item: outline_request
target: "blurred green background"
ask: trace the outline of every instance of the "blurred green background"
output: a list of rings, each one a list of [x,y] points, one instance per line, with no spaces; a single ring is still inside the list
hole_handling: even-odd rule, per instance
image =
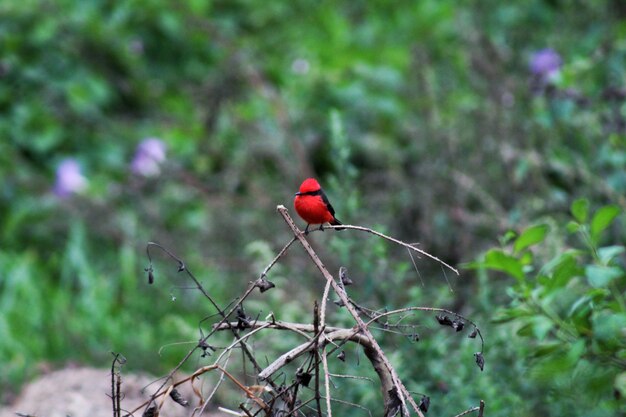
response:
[[[168,260],[155,252],[155,285],[147,286],[145,244],[156,240],[180,256],[224,306],[254,280],[291,235],[274,209],[280,203],[291,209],[293,194],[306,176],[318,177],[343,222],[376,228],[420,247],[463,270],[460,279],[427,259],[418,259],[419,277],[404,250],[352,231],[310,235],[330,269],[346,266],[357,283],[350,295],[369,308],[396,308],[413,305],[452,308],[478,323],[486,339],[484,373],[473,364],[477,342],[438,326],[430,315],[417,316],[421,341],[412,343],[398,335],[378,333],[411,390],[431,396],[431,414],[452,416],[485,400],[489,416],[611,416],[626,412],[626,319],[623,211],[626,204],[626,5],[621,0],[396,1],[129,0],[125,1],[24,0],[0,2],[0,382],[5,402],[44,367],[59,367],[69,362],[109,367],[112,350],[127,357],[126,369],[162,374],[172,368],[198,339],[198,321],[214,312]],[[321,296],[321,282],[301,249],[295,247],[269,277],[278,287],[262,295],[257,292],[246,306],[250,315],[263,317],[272,310],[282,320],[310,321],[313,300]],[[340,397],[379,410],[377,385],[341,380]],[[368,373],[354,347],[337,373]],[[292,346],[298,340],[285,337],[275,344],[260,338],[258,347],[269,352]],[[195,358],[188,371],[212,358]],[[368,415],[362,410],[347,408],[342,413]]]

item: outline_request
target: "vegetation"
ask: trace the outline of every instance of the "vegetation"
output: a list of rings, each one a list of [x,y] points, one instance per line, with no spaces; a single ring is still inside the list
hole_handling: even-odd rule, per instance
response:
[[[623,287],[626,272],[620,259],[626,248],[622,245],[602,246],[604,232],[609,228],[621,210],[613,205],[601,207],[590,217],[588,199],[575,200],[572,206],[573,220],[565,226],[551,222],[533,226],[518,235],[511,233],[504,237],[502,247],[489,250],[473,266],[482,270],[500,271],[515,279],[516,284],[508,288],[509,304],[499,310],[494,317],[495,323],[509,323],[520,341],[519,354],[528,359],[528,377],[548,392],[548,402],[543,398],[530,400],[535,410],[541,410],[550,415],[561,415],[575,412],[577,399],[584,398],[593,403],[594,416],[615,413],[618,401],[624,394],[626,373],[624,328],[626,323],[626,306],[624,302]]]
[[[171,264],[155,259],[155,286],[146,285],[146,242],[156,240],[184,259],[217,300],[226,305],[259,274],[291,236],[274,209],[279,203],[288,206],[303,177],[318,177],[343,222],[371,227],[420,246],[452,265],[467,265],[458,279],[425,259],[416,259],[419,276],[406,251],[349,232],[320,232],[311,237],[329,269],[346,266],[357,283],[351,294],[372,309],[418,305],[449,308],[479,323],[486,339],[484,373],[473,365],[475,344],[443,332],[425,315],[418,343],[387,342],[416,361],[397,365],[410,390],[430,395],[432,415],[452,415],[485,399],[490,415],[559,415],[611,416],[625,411],[625,267],[623,213],[626,203],[626,8],[620,0],[420,1],[271,2],[256,0],[114,1],[26,0],[0,2],[0,313],[0,385],[13,392],[45,362],[59,366],[68,361],[108,366],[112,349],[129,359],[124,369],[167,372],[198,339],[198,321],[214,313]],[[249,301],[249,311],[280,312],[282,320],[307,321],[319,289],[314,270],[291,254],[271,272],[276,288]],[[361,404],[375,405],[371,387],[364,383],[348,395]]]

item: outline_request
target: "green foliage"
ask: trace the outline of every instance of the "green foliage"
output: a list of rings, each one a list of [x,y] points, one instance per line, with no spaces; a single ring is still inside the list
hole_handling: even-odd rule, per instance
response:
[[[519,236],[505,236],[502,247],[485,252],[482,267],[501,272],[493,280],[477,269],[477,280],[463,279],[448,286],[438,266],[419,258],[417,274],[405,251],[346,232],[313,236],[332,269],[345,265],[359,285],[353,295],[374,308],[420,304],[454,305],[485,318],[498,308],[497,320],[514,321],[527,341],[542,340],[530,347],[512,345],[505,326],[484,329],[492,336],[485,372],[475,383],[496,414],[511,415],[547,414],[547,402],[568,402],[566,378],[559,376],[549,392],[531,388],[532,382],[576,362],[578,379],[590,375],[623,393],[626,377],[594,359],[601,353],[624,361],[610,334],[622,324],[619,290],[623,283],[623,245],[602,243],[609,232],[618,243],[625,237],[611,227],[626,202],[626,147],[623,75],[626,71],[624,8],[618,0],[586,2],[537,0],[461,2],[451,0],[318,2],[307,0],[272,2],[253,0],[113,1],[27,0],[0,2],[0,282],[0,362],[10,364],[0,379],[6,386],[34,373],[38,362],[76,360],[106,366],[112,349],[130,358],[126,369],[163,370],[178,362],[182,347],[170,346],[157,356],[158,346],[197,339],[197,323],[211,312],[183,287],[188,286],[158,258],[154,288],[145,284],[145,242],[166,242],[201,277],[216,300],[227,305],[290,237],[274,210],[278,203],[290,207],[294,191],[305,176],[318,176],[343,222],[374,227],[426,249],[452,264],[474,258],[503,230],[536,223]],[[403,368],[418,389],[450,397],[432,403],[437,414],[452,415],[477,392],[466,384],[477,376],[462,367],[448,366],[444,340],[423,340],[418,346],[421,363]],[[316,282],[296,257],[287,257],[271,278],[279,287],[251,302],[250,310],[281,312],[285,319],[309,318]],[[130,170],[137,144],[149,136],[161,139],[168,149],[159,175],[145,177]],[[65,199],[52,193],[60,161],[75,158],[88,184],[85,190]],[[553,47],[563,60],[559,73],[539,81],[527,64],[537,50]],[[566,227],[584,243],[571,245],[557,225],[573,199],[581,197],[572,207],[573,221]],[[561,336],[586,332],[594,343],[561,342]],[[524,375],[530,355],[546,366]],[[359,388],[360,398],[373,397],[370,385]],[[462,345],[458,355],[471,358],[471,345]],[[544,300],[541,314],[527,300]],[[571,390],[579,399],[593,396]],[[503,375],[513,388],[502,387]]]
[[[531,358],[527,376],[549,390],[556,396],[567,398],[579,396],[593,402],[597,415],[612,415],[619,410],[623,412],[623,401],[617,399],[623,392],[623,376],[626,371],[626,305],[623,294],[626,287],[626,269],[623,245],[606,245],[612,225],[617,230],[616,220],[621,212],[618,207],[611,205],[603,206],[591,213],[590,202],[579,198],[571,206],[572,219],[565,228],[557,226],[549,233],[546,225],[531,226],[508,242],[504,247],[490,250],[470,266],[479,269],[502,272],[516,279],[516,284],[508,290],[510,301],[508,306],[501,308],[495,313],[494,321],[507,326],[522,345],[518,352]],[[549,408],[554,414],[586,415],[591,403],[581,408],[563,403]]]
[[[137,277],[138,263],[143,262],[136,248],[124,245],[118,249],[115,260],[114,274],[105,272],[88,259],[95,258],[92,247],[86,240],[84,224],[78,223],[72,227],[63,259],[55,256],[45,261],[32,251],[24,253],[4,252],[0,253],[0,301],[3,313],[0,319],[0,336],[5,341],[0,346],[0,356],[6,364],[0,383],[14,386],[30,375],[37,361],[55,361],[64,360],[106,363],[110,360],[109,351],[123,351],[137,368],[158,366],[162,372],[166,371],[167,362],[180,357],[180,349],[175,352],[166,350],[162,357],[158,357],[154,348],[155,339],[161,342],[187,340],[196,336],[196,328],[189,325],[197,316],[192,313],[196,298],[173,290],[169,303],[153,303],[154,294],[145,293],[143,297],[130,296],[144,287],[144,280]],[[173,301],[175,297],[186,299],[186,303]],[[58,275],[50,276],[48,271],[60,271]],[[162,367],[156,364],[161,360],[166,360]],[[160,280],[165,277],[156,275]]]

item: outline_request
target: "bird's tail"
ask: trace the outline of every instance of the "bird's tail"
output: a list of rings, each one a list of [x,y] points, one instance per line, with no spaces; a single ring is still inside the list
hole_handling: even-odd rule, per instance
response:
[[[343,224],[337,219],[335,218],[333,218],[333,220],[329,223],[334,226],[341,225]],[[334,230],[340,231],[345,230],[345,228],[337,228]]]

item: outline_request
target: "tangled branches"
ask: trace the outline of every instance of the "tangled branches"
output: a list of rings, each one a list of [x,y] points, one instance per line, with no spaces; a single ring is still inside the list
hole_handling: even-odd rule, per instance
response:
[[[415,415],[423,417],[430,405],[430,398],[424,395],[417,401],[407,388],[371,330],[375,326],[401,334],[415,341],[420,340],[414,325],[403,324],[406,317],[420,313],[435,313],[438,323],[460,332],[468,325],[471,329],[468,337],[481,339],[481,350],[475,354],[476,363],[482,371],[484,364],[483,350],[484,341],[477,324],[459,314],[445,309],[430,307],[412,307],[380,312],[362,307],[349,297],[346,287],[351,284],[345,268],[341,268],[336,279],[328,270],[308,241],[306,236],[296,225],[284,206],[278,206],[277,210],[293,233],[293,237],[262,272],[257,280],[250,283],[246,291],[227,308],[222,309],[206,290],[181,259],[159,244],[150,242],[146,251],[151,264],[146,268],[150,284],[155,280],[150,249],[158,248],[178,263],[178,272],[185,272],[197,288],[217,312],[218,318],[206,335],[202,333],[197,345],[186,354],[150,399],[125,415],[130,416],[142,409],[144,417],[157,415],[167,397],[184,406],[176,387],[190,383],[198,405],[191,411],[190,416],[198,416],[206,409],[224,379],[228,379],[245,397],[238,410],[220,409],[232,415],[280,417],[312,415],[333,417],[333,403],[350,404],[343,399],[333,397],[333,378],[339,377],[330,371],[329,359],[346,360],[344,346],[348,343],[359,345],[379,379],[382,396],[382,413],[385,417]],[[311,323],[292,323],[279,320],[271,313],[265,320],[249,317],[244,310],[244,302],[257,287],[262,293],[275,287],[267,275],[295,242],[299,242],[325,282],[321,303],[315,302]],[[282,353],[274,360],[262,366],[262,353],[251,347],[250,339],[261,333],[274,335],[281,332],[290,332],[304,338],[303,342]],[[212,364],[201,367],[190,376],[174,382],[174,374],[199,350],[203,359],[208,357],[218,349],[208,342],[219,332],[231,332],[234,342],[224,347]],[[326,316],[331,289],[339,299],[336,304],[348,312],[354,324],[349,328],[328,325]],[[247,385],[227,369],[230,356],[234,348],[240,348],[244,358],[244,368],[239,375],[247,378],[245,364],[252,366],[255,384]],[[366,232],[378,236],[433,260],[458,274],[457,270],[434,256],[414,246],[370,229],[359,226],[342,225],[343,228]],[[211,393],[205,394],[197,381],[204,375],[217,371],[220,376]],[[285,376],[289,374],[288,364],[299,363],[290,383],[286,383]],[[476,411],[482,417],[484,405],[465,410],[460,416]],[[394,317],[399,317],[395,322],[390,321]]]

